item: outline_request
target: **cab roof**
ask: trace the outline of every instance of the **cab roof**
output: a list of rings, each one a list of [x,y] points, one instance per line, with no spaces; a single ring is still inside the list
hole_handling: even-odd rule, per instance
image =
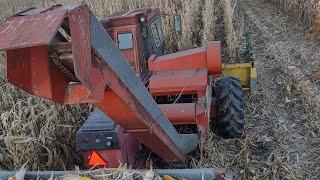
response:
[[[148,18],[151,18],[156,15],[160,13],[160,12],[159,8],[141,8],[139,9],[128,10],[120,11],[116,12],[110,15],[106,16],[106,19],[111,19],[126,18],[130,17],[139,16],[143,14],[147,15]]]
[[[110,15],[105,16],[105,18],[101,21],[103,25],[107,28],[114,27],[131,25],[140,24],[140,17],[142,17],[142,16],[146,18],[146,21],[150,21],[152,19],[156,16],[160,14],[160,12],[159,8],[140,8],[142,9],[138,9],[128,10],[116,12]]]

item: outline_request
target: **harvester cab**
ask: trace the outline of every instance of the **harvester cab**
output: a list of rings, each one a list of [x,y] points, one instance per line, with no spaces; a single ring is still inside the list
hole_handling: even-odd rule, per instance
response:
[[[116,167],[122,164],[133,166],[141,144],[147,147],[155,154],[168,163],[188,165],[188,154],[198,147],[199,135],[212,129],[223,137],[233,138],[241,137],[244,132],[243,88],[250,89],[255,82],[255,68],[250,64],[221,65],[221,47],[220,42],[209,42],[202,47],[167,55],[162,55],[164,47],[163,35],[158,8],[150,8],[133,10],[115,13],[100,22],[89,9],[88,4],[84,3],[79,5],[61,5],[46,9],[30,9],[8,18],[0,26],[0,50],[6,51],[7,77],[9,82],[29,93],[63,104],[91,103],[97,107],[77,134],[77,149],[84,157],[87,167]],[[181,127],[187,126],[193,130],[179,134],[177,129]]]
[[[122,54],[128,61],[133,70],[135,71],[137,76],[144,82],[147,80],[150,75],[147,65],[147,61],[152,54],[162,55],[164,51],[164,42],[162,26],[159,8],[143,8],[141,9],[137,9],[118,12],[112,14],[108,16],[103,20],[100,21],[108,33],[115,44],[119,49]]]

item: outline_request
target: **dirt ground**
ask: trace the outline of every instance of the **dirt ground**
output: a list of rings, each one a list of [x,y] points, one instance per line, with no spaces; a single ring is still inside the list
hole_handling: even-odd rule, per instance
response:
[[[320,80],[320,40],[307,30],[303,24],[288,16],[274,5],[267,1],[259,0],[239,0],[236,9],[236,23],[240,26],[244,25],[245,31],[250,32],[253,40],[253,44],[257,59],[255,64],[258,70],[258,91],[246,96],[246,117],[247,121],[245,138],[238,140],[223,140],[213,135],[208,135],[205,142],[205,153],[198,163],[199,166],[210,167],[225,167],[233,171],[238,179],[320,179],[320,173]]]

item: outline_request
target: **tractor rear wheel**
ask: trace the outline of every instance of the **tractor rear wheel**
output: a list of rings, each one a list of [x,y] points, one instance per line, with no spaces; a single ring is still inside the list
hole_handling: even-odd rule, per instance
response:
[[[244,131],[245,121],[244,115],[243,94],[242,87],[239,79],[232,77],[222,77],[215,82],[214,91],[216,99],[217,113],[217,119],[214,123],[214,128],[216,133],[220,136],[227,138],[239,138],[243,135]]]

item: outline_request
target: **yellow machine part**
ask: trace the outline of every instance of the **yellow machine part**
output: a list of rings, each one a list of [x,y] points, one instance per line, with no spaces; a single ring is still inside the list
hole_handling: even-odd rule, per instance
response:
[[[223,74],[227,76],[239,78],[243,87],[244,90],[253,92],[252,91],[256,90],[257,86],[257,72],[255,67],[254,66],[253,62],[246,62],[248,63],[232,64],[227,64],[223,65]]]

